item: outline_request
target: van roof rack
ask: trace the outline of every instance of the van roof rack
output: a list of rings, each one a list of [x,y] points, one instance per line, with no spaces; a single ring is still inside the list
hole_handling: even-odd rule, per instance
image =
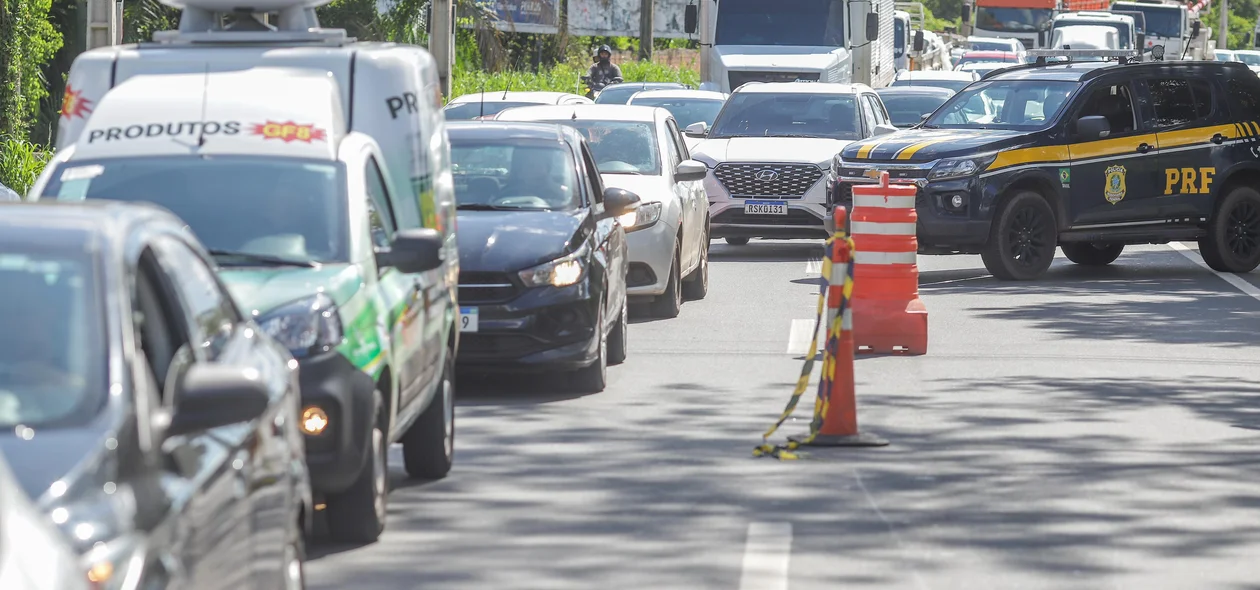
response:
[[[339,45],[355,41],[342,29],[321,29],[315,9],[331,0],[160,0],[163,4],[182,10],[178,30],[154,32],[153,43],[168,45],[295,44]],[[276,14],[275,24],[269,23],[269,14]]]

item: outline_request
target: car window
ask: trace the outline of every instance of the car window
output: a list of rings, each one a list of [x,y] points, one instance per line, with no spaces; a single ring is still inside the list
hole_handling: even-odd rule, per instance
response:
[[[912,94],[889,94],[881,96],[882,103],[889,110],[892,125],[903,127],[914,125],[920,122],[923,116],[931,113],[947,101],[948,96]]]
[[[1200,79],[1194,79],[1189,81],[1193,97],[1194,95],[1193,103],[1196,109],[1196,118],[1205,118],[1211,115],[1215,101],[1213,87],[1208,81]]]
[[[596,164],[596,160],[588,145],[584,143],[581,146],[582,162],[591,185],[591,204],[602,204],[604,187],[602,183],[602,178]]]
[[[1197,110],[1194,103],[1194,95],[1188,80],[1180,79],[1155,79],[1148,82],[1148,87],[1155,113],[1155,129],[1163,129],[1173,127],[1187,123],[1197,118]]]
[[[586,140],[598,166],[600,174],[660,175],[662,168],[655,124],[631,121],[564,120],[552,121],[578,129]]]
[[[675,120],[671,119],[667,121],[670,138],[678,151],[682,160],[690,159],[690,154],[678,124]]]
[[[873,134],[877,121],[873,110],[868,101],[863,100],[863,104],[860,110],[864,128],[863,135],[867,137]]]
[[[1127,84],[1119,85],[1106,85],[1093,90],[1085,100],[1077,118],[1089,116],[1101,116],[1107,118],[1111,131],[1111,135],[1117,135],[1132,132],[1137,129],[1133,98]]]
[[[510,108],[529,106],[533,106],[540,103],[512,101],[472,101],[449,105],[442,110],[445,120],[471,120],[482,116],[490,117]]]
[[[451,139],[452,169],[458,208],[486,207],[537,210],[569,210],[577,207],[580,193],[572,156],[562,143],[531,138],[521,139],[504,137],[484,140]]]
[[[674,133],[672,128],[667,123],[667,135],[666,148],[669,155],[669,169],[672,170],[682,161],[683,155],[674,139]]]
[[[1032,80],[991,80],[978,82],[953,97],[935,112],[924,125],[928,128],[955,128],[1033,130],[1048,127],[1079,87],[1076,82]],[[980,115],[990,108],[992,115]]]
[[[372,238],[374,245],[379,248],[387,248],[392,244],[397,228],[386,186],[379,168],[374,158],[369,157],[364,170]]]
[[[718,113],[724,104],[723,100],[687,98],[635,98],[631,100],[630,104],[642,106],[649,106],[666,108],[677,121],[679,125],[684,128],[694,123],[702,121],[711,126]]]
[[[203,351],[206,359],[215,360],[230,339],[236,325],[241,321],[239,315],[226,290],[218,280],[214,271],[201,257],[180,240],[169,236],[162,236],[154,241],[154,248],[161,270],[169,276],[188,315],[190,343]]]
[[[866,100],[869,102],[878,124],[890,125],[891,123],[887,110],[881,99],[875,95],[866,95]]]
[[[1234,120],[1260,120],[1260,81],[1253,79],[1247,80],[1231,77],[1228,81],[1226,86]]]
[[[757,92],[747,92],[733,94],[718,116],[708,137],[712,139],[739,137],[818,137],[853,140],[861,138],[857,99],[856,95],[791,92],[779,93]]]

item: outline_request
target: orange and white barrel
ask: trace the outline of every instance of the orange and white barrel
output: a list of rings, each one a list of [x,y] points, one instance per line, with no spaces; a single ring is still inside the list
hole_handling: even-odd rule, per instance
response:
[[[927,349],[927,311],[918,295],[917,236],[916,186],[912,184],[890,184],[888,172],[881,172],[878,184],[854,184],[851,230],[855,244],[853,309],[854,313],[854,339],[859,353],[896,353],[925,354]]]

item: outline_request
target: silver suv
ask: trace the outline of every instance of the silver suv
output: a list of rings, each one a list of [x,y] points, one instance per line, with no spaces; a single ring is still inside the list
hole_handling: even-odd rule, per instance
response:
[[[802,82],[779,83],[747,83],[734,91],[709,130],[689,129],[689,133],[703,133],[705,138],[692,151],[692,157],[710,168],[705,183],[710,205],[711,236],[725,238],[728,244],[744,245],[753,237],[785,239],[826,238],[826,220],[829,215],[825,173],[836,154],[850,142],[896,132],[879,97],[867,85]]]

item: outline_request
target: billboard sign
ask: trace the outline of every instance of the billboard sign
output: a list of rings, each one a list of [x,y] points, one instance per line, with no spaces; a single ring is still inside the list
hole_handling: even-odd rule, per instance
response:
[[[570,35],[585,36],[619,36],[638,37],[640,30],[640,0],[568,0],[568,30]],[[654,0],[654,35],[658,38],[691,38],[684,30],[684,8],[698,0]]]
[[[509,32],[555,34],[559,32],[561,0],[477,0],[478,4],[499,17],[492,23],[496,29]]]

